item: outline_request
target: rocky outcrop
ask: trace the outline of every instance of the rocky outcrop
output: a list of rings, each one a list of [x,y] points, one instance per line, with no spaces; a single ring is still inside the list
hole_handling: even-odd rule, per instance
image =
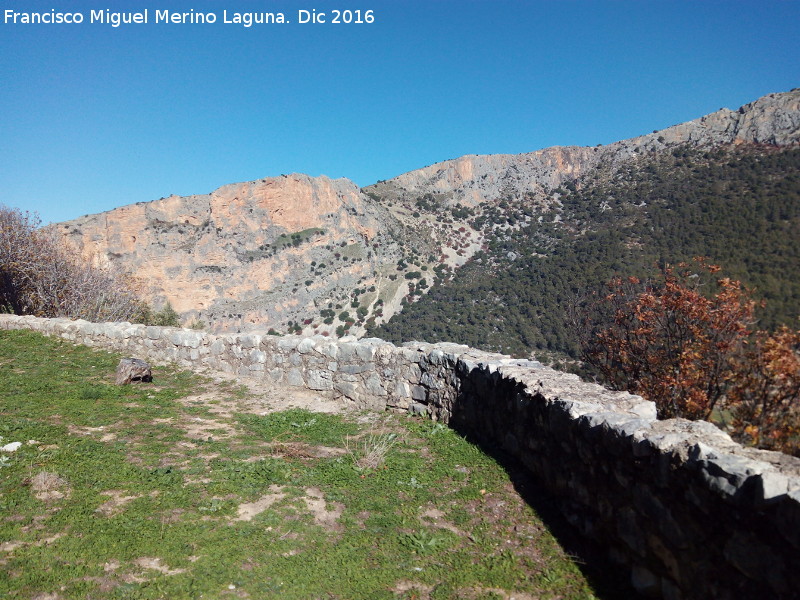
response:
[[[593,148],[579,147],[553,147],[530,153],[515,155],[469,155],[416,170],[368,187],[366,191],[394,201],[409,201],[429,194],[449,204],[461,204],[472,208],[485,202],[510,197],[524,197],[528,194],[541,195],[560,186],[563,182],[575,180],[599,163],[602,154]]]
[[[649,597],[669,599],[796,598],[800,583],[800,459],[740,446],[712,424],[676,419],[658,421],[654,404],[624,392],[612,392],[528,360],[517,360],[452,344],[409,343],[399,347],[378,339],[328,339],[323,337],[271,336],[256,332],[237,335],[216,335],[184,329],[0,315],[0,329],[32,329],[84,344],[143,356],[156,363],[175,362],[192,368],[209,367],[233,373],[272,388],[277,385],[308,389],[359,407],[378,410],[397,409],[430,416],[452,426],[493,449],[501,448],[520,462],[536,477],[537,484],[558,500],[556,504],[580,534],[595,542],[615,561],[628,567],[634,587]]]
[[[574,182],[600,166],[613,167],[642,154],[661,151],[680,144],[688,143],[698,146],[711,146],[723,144],[759,144],[783,146],[800,143],[800,88],[788,92],[767,95],[734,111],[725,108],[706,116],[645,135],[604,146],[590,147],[553,147],[520,155],[470,155],[428,166],[370,186],[366,190],[379,196],[396,200],[407,200],[431,194],[452,204],[459,203],[471,206],[508,197],[548,196],[549,192],[568,182]]]
[[[172,196],[62,223],[55,226],[84,256],[102,264],[113,264],[141,280],[146,299],[158,306],[169,300],[185,323],[198,322],[213,332],[238,331],[260,328],[335,336],[345,332],[363,334],[367,324],[379,324],[430,288],[433,268],[458,269],[492,236],[447,209],[456,203],[477,208],[476,213],[501,199],[523,199],[539,210],[558,202],[558,188],[616,168],[637,157],[662,152],[678,145],[753,144],[786,145],[800,143],[800,89],[785,93],[766,96],[735,111],[723,109],[705,117],[639,137],[599,147],[554,147],[519,155],[471,155],[429,166],[359,190],[351,181],[295,174],[224,186],[210,194],[185,197]],[[432,200],[437,209],[420,209],[422,197]]]
[[[656,136],[663,137],[665,142],[672,144],[690,142],[700,145],[733,144],[750,143],[783,146],[800,143],[800,87],[788,92],[767,95],[734,111],[725,108],[704,117],[665,129],[661,132],[635,139],[640,140]]]
[[[379,286],[385,273],[401,255],[393,230],[402,228],[386,209],[368,199],[351,181],[295,174],[224,186],[209,194],[186,197],[172,196],[155,201],[127,206],[56,225],[70,243],[89,259],[102,264],[113,263],[142,281],[147,298],[158,305],[168,300],[185,321],[202,321],[214,331],[247,329],[255,325],[285,331],[289,321],[332,333],[336,326],[325,326],[318,314],[322,309],[350,306],[353,289]],[[381,297],[377,288],[370,301],[373,306]]]

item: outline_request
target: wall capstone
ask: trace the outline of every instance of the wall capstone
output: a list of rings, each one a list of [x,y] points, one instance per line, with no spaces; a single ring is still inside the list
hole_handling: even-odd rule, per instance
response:
[[[277,336],[257,333],[218,335],[178,328],[0,315],[0,329],[30,329],[78,343],[144,358],[156,364],[173,362],[189,368],[209,368],[273,384],[308,388],[363,408],[404,410],[444,422],[492,447],[499,447],[519,460],[551,495],[557,496],[564,516],[583,535],[608,549],[609,558],[629,568],[633,586],[645,595],[672,600],[695,598],[800,598],[800,458],[742,447],[712,424],[681,419],[657,420],[654,404],[627,393],[611,391],[528,360],[519,360],[455,344],[410,342],[400,347],[378,339]]]

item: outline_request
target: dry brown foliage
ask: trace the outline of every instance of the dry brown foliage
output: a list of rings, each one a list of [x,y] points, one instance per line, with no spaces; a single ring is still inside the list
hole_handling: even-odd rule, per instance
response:
[[[94,267],[75,254],[54,230],[40,227],[40,219],[34,214],[0,205],[0,308],[13,313],[49,317],[81,318],[96,322],[111,321],[140,320],[145,307],[139,297],[137,285],[134,279],[112,270]]]
[[[663,267],[659,281],[642,282],[633,277],[612,279],[605,294],[598,296],[576,321],[584,362],[594,367],[611,387],[631,391],[655,402],[660,418],[678,417],[724,421],[732,414],[729,427],[733,436],[742,442],[800,455],[800,333],[784,327],[774,334],[752,331],[756,304],[749,291],[737,281],[725,278],[713,282],[712,293],[704,292],[706,283],[720,268],[695,258],[695,264]]]
[[[794,331],[784,326],[772,335],[758,331],[751,346],[736,362],[736,375],[728,393],[728,400],[733,416],[732,427],[736,438],[745,443],[800,456],[800,331]]]

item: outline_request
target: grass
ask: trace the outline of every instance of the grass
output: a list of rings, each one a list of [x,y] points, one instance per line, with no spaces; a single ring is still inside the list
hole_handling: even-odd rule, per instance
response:
[[[351,446],[351,442],[348,438],[345,443],[345,448],[352,459],[354,468],[359,471],[373,471],[382,467],[389,452],[397,441],[397,434],[393,433],[371,433],[360,444],[356,443]]]
[[[0,457],[0,598],[297,598],[431,598],[594,598],[593,590],[532,509],[518,497],[503,467],[442,425],[393,414],[324,414],[295,409],[265,415],[221,408],[234,406],[246,395],[239,386],[215,383],[176,369],[156,368],[153,384],[114,386],[113,376],[119,357],[27,332],[0,332],[0,446],[20,440],[23,446]]]

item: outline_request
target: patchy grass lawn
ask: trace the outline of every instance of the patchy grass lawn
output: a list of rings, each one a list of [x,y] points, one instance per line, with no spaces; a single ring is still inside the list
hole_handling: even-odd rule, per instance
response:
[[[53,599],[77,598],[341,598],[472,598],[477,599],[594,598],[590,585],[533,511],[516,493],[504,468],[445,426],[396,414],[320,413],[298,408],[269,413],[239,387],[173,369],[156,369],[153,383],[121,387],[112,383],[119,357],[27,332],[0,333],[0,446],[21,442],[17,450],[0,451],[0,598]]]

